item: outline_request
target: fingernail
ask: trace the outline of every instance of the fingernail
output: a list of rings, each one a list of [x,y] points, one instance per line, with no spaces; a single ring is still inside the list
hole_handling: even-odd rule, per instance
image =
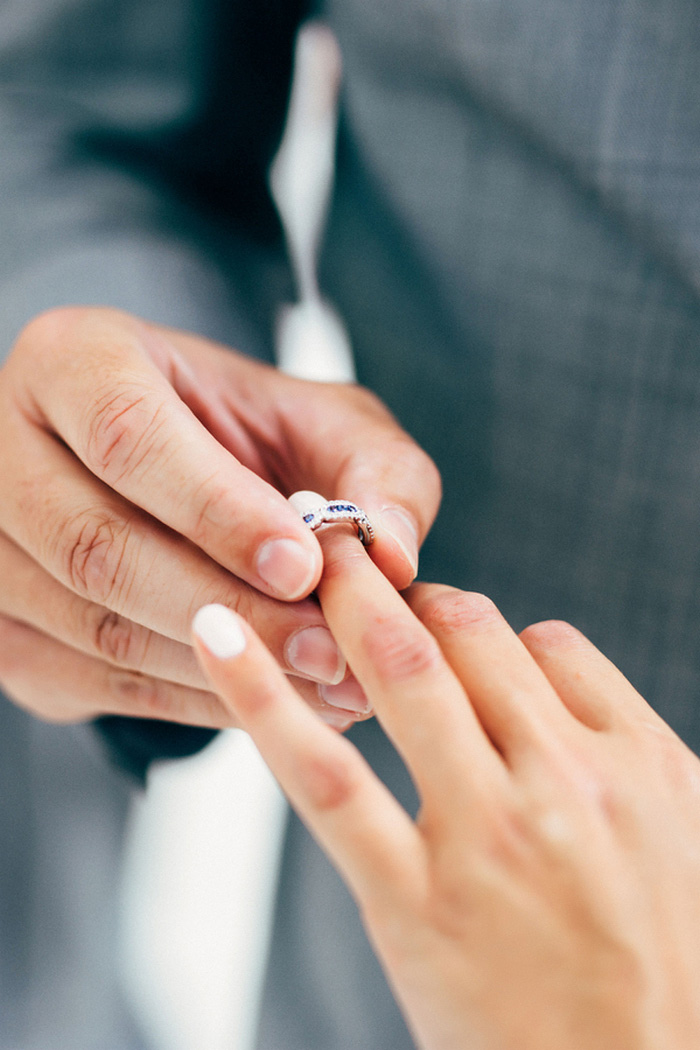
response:
[[[400,508],[385,508],[380,515],[380,525],[394,540],[404,553],[412,569],[414,577],[417,573],[418,567],[418,531],[414,520],[407,512]]]
[[[320,685],[319,693],[324,702],[332,707],[358,713],[367,714],[372,709],[370,701],[355,678],[350,678],[336,685]]]
[[[333,728],[338,730],[343,731],[355,724],[355,719],[351,717],[345,712],[330,708],[317,710],[320,719]]]
[[[295,510],[302,516],[321,507],[327,502],[324,497],[319,494],[309,490],[301,490],[292,494],[288,497],[288,501]]]
[[[212,655],[221,660],[231,659],[243,652],[246,646],[246,639],[237,617],[231,610],[221,604],[210,604],[199,609],[193,619],[192,630]]]
[[[287,642],[285,655],[290,668],[311,679],[333,685],[341,682],[346,672],[346,662],[331,633],[327,628],[320,626],[313,626],[298,630]]]
[[[313,553],[296,541],[287,538],[270,540],[261,545],[257,555],[256,568],[261,579],[280,597],[287,600],[294,600],[309,592],[317,573],[317,560]]]

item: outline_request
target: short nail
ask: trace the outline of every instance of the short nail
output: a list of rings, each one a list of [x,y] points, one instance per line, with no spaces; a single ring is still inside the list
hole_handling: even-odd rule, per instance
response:
[[[323,685],[319,687],[319,693],[321,697],[329,706],[357,713],[368,714],[371,709],[371,703],[355,678],[350,678],[338,685]]]
[[[318,710],[318,714],[321,720],[333,728],[342,731],[355,724],[356,719],[345,712],[330,708]]]
[[[192,627],[193,633],[197,636],[212,655],[222,660],[230,659],[242,653],[246,645],[245,636],[236,616],[231,610],[221,604],[210,604],[199,609],[193,619]]]
[[[310,590],[317,572],[317,561],[314,554],[295,540],[283,538],[268,541],[261,545],[257,555],[256,568],[261,579],[280,597],[289,600],[299,598]]]
[[[291,505],[302,517],[310,511],[316,510],[327,502],[324,497],[319,494],[309,490],[301,490],[292,494],[288,497],[288,501]]]
[[[331,633],[327,628],[320,626],[313,626],[298,630],[287,642],[285,653],[287,661],[291,669],[314,680],[330,684],[336,684],[342,681],[346,670],[346,662]]]
[[[414,520],[407,512],[399,507],[385,508],[380,515],[380,525],[394,540],[405,554],[415,577],[418,567],[418,531]]]

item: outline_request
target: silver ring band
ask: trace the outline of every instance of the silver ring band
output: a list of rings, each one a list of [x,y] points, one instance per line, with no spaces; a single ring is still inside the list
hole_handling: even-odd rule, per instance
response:
[[[355,525],[358,531],[358,536],[364,546],[368,546],[374,541],[375,531],[365,512],[355,504],[342,500],[334,500],[325,503],[318,508],[303,514],[303,520],[313,532],[325,524],[348,523]]]

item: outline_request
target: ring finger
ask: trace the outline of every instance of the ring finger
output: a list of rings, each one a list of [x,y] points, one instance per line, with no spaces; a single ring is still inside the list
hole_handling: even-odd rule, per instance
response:
[[[468,797],[492,794],[497,782],[504,783],[505,771],[473,711],[458,680],[433,637],[412,613],[401,596],[376,568],[348,526],[336,525],[318,534],[324,553],[324,572],[317,590],[326,619],[386,730],[407,763],[423,801],[439,811],[450,809],[456,793],[465,796],[465,755],[470,755]],[[437,754],[442,755],[439,767],[434,760]]]

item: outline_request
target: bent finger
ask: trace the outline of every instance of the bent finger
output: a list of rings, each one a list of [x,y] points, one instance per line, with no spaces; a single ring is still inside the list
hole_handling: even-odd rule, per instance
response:
[[[239,608],[251,620],[285,670],[330,683],[340,682],[346,674],[346,664],[328,631],[317,603],[309,599],[290,605],[261,594],[233,576],[187,540],[156,522],[99,481],[54,437],[16,418],[10,435],[24,450],[20,461],[7,446],[0,450],[2,476],[12,497],[0,501],[0,527],[55,579],[79,596],[169,639],[189,645],[191,615],[203,602],[216,601]]]
[[[86,656],[25,624],[0,616],[0,686],[17,704],[43,720],[62,723],[87,721],[104,714],[115,714],[138,718],[156,719],[213,728],[231,727],[237,725],[231,713],[211,691],[194,689],[109,665],[103,661]]]
[[[230,353],[217,369],[217,388],[225,399],[228,390],[232,403],[240,403],[239,390],[245,389],[256,420],[267,420],[267,427],[284,438],[277,442],[285,467],[276,479],[287,495],[296,490],[315,490],[335,499],[343,498],[364,507],[376,528],[376,539],[370,551],[373,559],[398,590],[405,588],[416,576],[419,548],[433,523],[441,499],[441,481],[437,467],[373,393],[355,384],[310,382],[270,370],[261,384],[259,364]],[[185,332],[168,332],[168,338],[189,358],[202,359],[206,352],[201,341]],[[213,427],[225,443],[230,426],[219,413]]]
[[[304,530],[280,493],[226,450],[211,434],[179,396],[153,358],[160,360],[163,369],[182,367],[166,332],[115,311],[76,308],[56,310],[32,322],[21,335],[15,356],[28,356],[32,367],[20,383],[21,401],[29,418],[60,436],[93,474],[138,507],[193,542],[221,565],[264,593],[292,601],[309,594],[321,573],[321,555],[314,537]]]
[[[0,578],[4,582],[0,594],[0,614],[22,622],[63,643],[88,655],[125,669],[199,689],[206,689],[206,681],[189,645],[172,640],[96,603],[84,599],[64,586],[7,537],[0,533]]]
[[[372,559],[397,589],[402,590],[416,578],[419,550],[436,516],[441,498],[441,482],[439,472],[431,459],[401,427],[384,405],[367,390],[342,384],[328,384],[324,399],[320,400],[308,383],[284,377],[285,382],[280,399],[282,413],[293,444],[303,450],[305,476],[299,479],[299,488],[315,490],[334,499],[348,499],[363,508],[372,522],[377,535],[370,551]],[[310,446],[307,435],[315,433],[314,421],[325,439]]]

